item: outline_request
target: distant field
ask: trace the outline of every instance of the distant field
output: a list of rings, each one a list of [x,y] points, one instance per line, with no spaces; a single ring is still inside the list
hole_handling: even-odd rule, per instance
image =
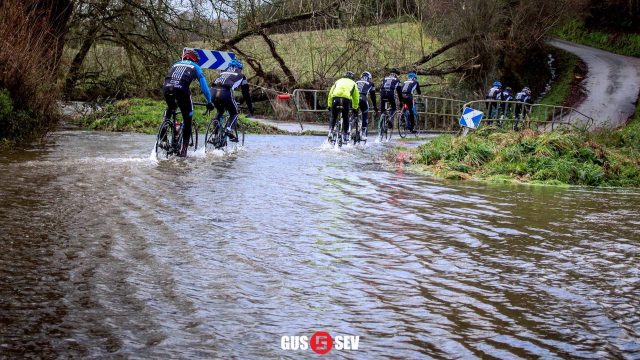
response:
[[[271,38],[276,45],[276,49],[299,81],[305,82],[324,77],[334,77],[347,69],[357,72],[385,67],[405,65],[436,49],[440,44],[437,40],[425,34],[418,23],[396,23],[375,26],[300,32],[272,35]],[[274,70],[283,77],[279,65],[272,58],[267,45],[261,37],[252,37],[240,43],[240,49],[259,60],[266,70]]]

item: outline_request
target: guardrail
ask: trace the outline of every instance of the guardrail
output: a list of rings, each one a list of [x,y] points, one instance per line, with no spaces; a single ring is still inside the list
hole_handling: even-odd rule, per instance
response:
[[[581,130],[588,130],[594,125],[594,119],[570,107],[548,105],[542,104],[526,104],[522,102],[512,101],[482,100],[478,100],[465,103],[462,108],[469,107],[478,110],[483,111],[485,115],[481,124],[503,127],[508,127],[512,129],[517,130],[524,128],[528,128],[540,131],[551,131],[561,129],[569,128]]]
[[[418,131],[441,132],[454,132],[459,130],[458,121],[464,105],[464,101],[452,99],[422,95],[417,95],[414,97],[418,114],[417,127]],[[295,89],[292,94],[296,110],[298,121],[309,120],[311,119],[318,120],[318,118],[328,121],[327,104],[328,90]],[[370,122],[372,128],[377,127],[377,121]],[[380,100],[378,95],[378,105]],[[400,106],[399,100],[397,105]]]

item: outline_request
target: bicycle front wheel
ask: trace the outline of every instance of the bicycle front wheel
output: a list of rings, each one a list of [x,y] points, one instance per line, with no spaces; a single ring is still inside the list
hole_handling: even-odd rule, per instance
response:
[[[158,131],[156,140],[155,149],[157,158],[167,158],[176,152],[176,140],[175,127],[172,121],[168,120],[164,120],[161,124]]]

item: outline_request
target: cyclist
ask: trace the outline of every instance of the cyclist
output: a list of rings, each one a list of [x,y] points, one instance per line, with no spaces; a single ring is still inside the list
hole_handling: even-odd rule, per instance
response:
[[[524,119],[531,110],[532,99],[531,95],[531,91],[528,87],[524,87],[521,92],[516,95],[515,99],[517,102],[515,108],[515,117],[514,130],[517,131],[520,120]]]
[[[512,92],[512,88],[511,87],[507,87],[497,95],[496,100],[501,101],[500,106],[499,104],[498,118],[503,117],[501,116],[507,117],[508,115],[508,111],[510,108],[510,104],[506,103],[513,100]]]
[[[416,133],[415,128],[417,114],[417,110],[415,105],[414,96],[414,92],[421,95],[421,91],[416,72],[411,71],[407,74],[408,79],[403,83],[401,93],[401,101],[404,108],[405,103],[410,111],[408,127],[409,131],[415,134]]]
[[[356,82],[360,96],[359,105],[359,109],[362,113],[362,126],[361,137],[363,140],[367,140],[368,117],[369,107],[367,99],[367,95],[369,94],[377,117],[378,112],[377,108],[376,91],[375,85],[372,81],[372,76],[370,72],[366,71],[362,73],[360,80]]]
[[[230,140],[236,142],[238,141],[233,130],[238,118],[238,107],[235,98],[233,94],[234,90],[240,87],[244,99],[247,103],[249,114],[252,115],[254,110],[252,101],[249,90],[249,85],[246,76],[242,73],[243,65],[238,59],[232,59],[225,71],[221,72],[219,76],[212,82],[214,101],[213,103],[217,111],[215,119],[219,121],[226,109],[229,113],[229,118],[227,122],[226,132]]]
[[[336,81],[329,91],[328,98],[328,106],[331,110],[331,115],[329,137],[328,141],[331,141],[331,134],[338,118],[339,107],[342,107],[341,113],[343,120],[343,142],[349,142],[348,131],[349,110],[352,109],[357,112],[360,98],[358,87],[354,80],[355,74],[351,71],[347,71],[344,76]]]
[[[487,100],[496,100],[498,96],[502,91],[502,83],[499,81],[494,81],[493,86],[488,92],[485,98]],[[489,119],[494,119],[497,117],[496,110],[497,110],[496,103],[492,101],[487,103],[487,110]]]
[[[178,107],[182,113],[183,123],[183,138],[182,145],[178,155],[181,157],[186,157],[192,126],[193,106],[190,89],[189,89],[191,82],[197,78],[207,103],[207,108],[212,110],[211,97],[211,93],[202,70],[198,64],[199,59],[197,54],[192,50],[187,50],[182,55],[181,60],[172,65],[165,78],[163,86],[163,93],[167,107],[165,114],[165,118],[176,111]],[[165,134],[160,134],[160,138],[164,140]]]
[[[392,68],[389,75],[383,79],[381,85],[380,89],[381,97],[380,111],[384,113],[386,102],[390,103],[391,107],[391,113],[389,118],[392,119],[395,114],[397,107],[395,98],[396,92],[399,98],[401,98],[401,87],[400,82],[398,79],[399,72],[396,68]],[[392,128],[392,121],[389,121],[389,127]]]

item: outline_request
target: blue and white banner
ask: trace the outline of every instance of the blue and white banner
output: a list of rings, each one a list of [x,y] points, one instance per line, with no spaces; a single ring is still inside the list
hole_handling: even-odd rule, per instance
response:
[[[220,70],[226,70],[231,60],[236,58],[235,54],[231,52],[227,52],[211,50],[192,48],[184,48],[183,53],[189,50],[193,50],[198,54],[199,60],[198,64],[201,68],[205,69]]]
[[[460,125],[467,128],[476,129],[479,125],[484,115],[484,113],[478,110],[473,109],[466,106],[463,111],[462,117],[460,119]]]

